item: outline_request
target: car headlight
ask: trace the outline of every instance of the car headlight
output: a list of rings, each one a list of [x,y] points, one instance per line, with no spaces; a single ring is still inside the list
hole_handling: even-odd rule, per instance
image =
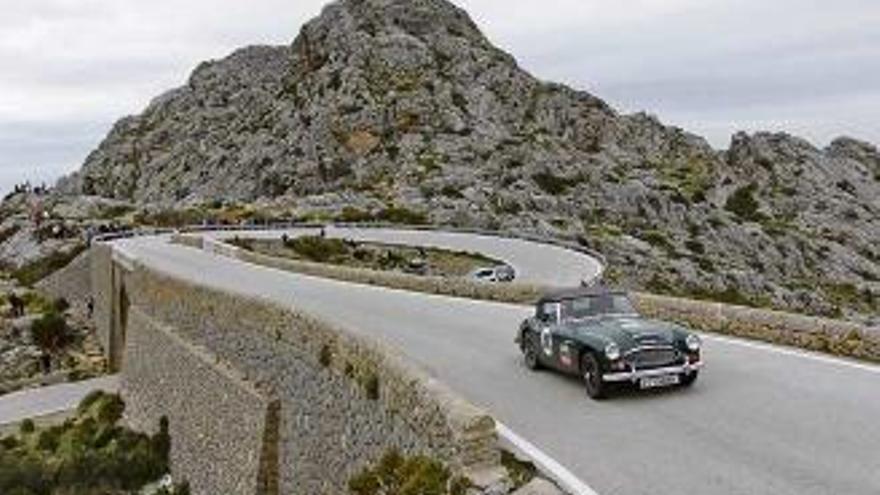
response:
[[[701,341],[698,336],[694,334],[689,334],[686,339],[686,345],[689,350],[693,352],[700,350],[701,346]]]
[[[621,352],[619,346],[614,343],[610,343],[605,347],[605,351],[606,357],[611,361],[615,361],[621,358]]]

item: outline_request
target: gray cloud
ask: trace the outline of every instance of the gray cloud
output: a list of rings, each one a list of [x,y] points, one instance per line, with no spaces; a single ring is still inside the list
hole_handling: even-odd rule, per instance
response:
[[[66,122],[44,123],[22,122],[0,122],[0,185],[3,193],[12,189],[14,185],[28,181],[33,184],[50,183],[62,175],[71,171],[110,128],[104,122]]]
[[[542,79],[561,81],[603,97],[623,112],[646,110],[668,122],[709,138],[715,146],[724,147],[735,130],[789,130],[821,145],[843,133],[880,143],[880,29],[880,4],[873,0],[774,0],[630,0],[621,3],[596,0],[554,0],[551,4],[529,0],[455,0],[469,11],[492,40],[517,57],[522,65]],[[49,179],[76,168],[118,117],[139,111],[157,94],[183,83],[199,61],[223,56],[246,44],[285,44],[293,40],[301,24],[319,12],[324,0],[280,0],[242,1],[30,0],[5,6],[0,22],[0,192],[22,179]]]

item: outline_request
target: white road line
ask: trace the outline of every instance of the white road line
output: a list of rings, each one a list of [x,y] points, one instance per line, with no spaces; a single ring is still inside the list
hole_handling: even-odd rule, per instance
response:
[[[574,495],[599,495],[594,490],[563,466],[532,444],[515,433],[503,424],[496,422],[496,429],[501,438],[505,440],[511,444],[534,463],[543,472],[549,475],[565,489],[569,490]]]
[[[701,333],[700,336],[705,340],[722,342],[725,343],[795,357],[804,358],[827,364],[838,365],[869,372],[880,373],[880,366],[867,363],[862,363],[838,357],[830,356],[815,352],[766,343],[746,340],[744,339]]]

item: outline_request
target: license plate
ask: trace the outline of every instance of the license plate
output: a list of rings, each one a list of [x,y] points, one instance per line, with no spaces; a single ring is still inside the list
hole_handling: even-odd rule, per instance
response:
[[[663,375],[659,376],[642,378],[640,381],[640,388],[645,389],[663,387],[675,385],[679,384],[679,376],[674,374],[670,375]]]

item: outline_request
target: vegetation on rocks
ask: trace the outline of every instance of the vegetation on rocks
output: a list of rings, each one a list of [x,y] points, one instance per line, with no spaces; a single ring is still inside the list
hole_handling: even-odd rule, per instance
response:
[[[74,338],[63,315],[58,312],[53,310],[44,314],[33,322],[31,329],[34,341],[43,351],[52,354],[56,353],[69,344]]]
[[[168,457],[170,446],[167,421],[160,422],[159,430],[154,436],[138,433],[119,425],[125,407],[118,396],[95,391],[81,402],[74,417],[60,425],[36,428],[32,422],[23,422],[19,433],[0,439],[0,493],[16,495],[121,495],[138,490],[146,484],[157,480],[168,472]]]
[[[389,450],[375,466],[367,468],[350,479],[349,488],[351,495],[464,495],[471,484],[467,479],[453,476],[451,470],[439,461],[423,456],[405,456],[394,450]]]
[[[428,216],[424,213],[418,212],[404,207],[396,206],[391,206],[379,211],[375,218],[379,221],[397,224],[408,225],[422,225],[428,223]]]
[[[753,183],[736,190],[728,199],[725,205],[725,209],[733,213],[738,217],[744,220],[751,221],[761,221],[765,217],[759,213],[760,206],[754,195],[757,190],[757,185]]]
[[[34,290],[16,287],[5,294],[0,294],[0,302],[6,310],[0,315],[0,395],[23,388],[67,381],[76,381],[97,376],[105,372],[105,362],[95,335],[93,325],[87,316],[85,306],[72,308],[70,303],[63,298],[51,299]]]
[[[515,488],[518,488],[527,484],[538,475],[538,469],[533,463],[521,460],[516,456],[510,452],[503,450],[501,452],[501,461],[502,465],[506,470]]]
[[[566,193],[569,189],[577,184],[581,180],[577,178],[570,179],[557,176],[547,171],[533,174],[532,179],[541,190],[550,195],[560,195]]]
[[[329,238],[325,238],[317,236],[301,236],[284,242],[284,246],[292,251],[297,255],[309,261],[342,263],[343,259],[349,255],[349,250],[342,239]]]

